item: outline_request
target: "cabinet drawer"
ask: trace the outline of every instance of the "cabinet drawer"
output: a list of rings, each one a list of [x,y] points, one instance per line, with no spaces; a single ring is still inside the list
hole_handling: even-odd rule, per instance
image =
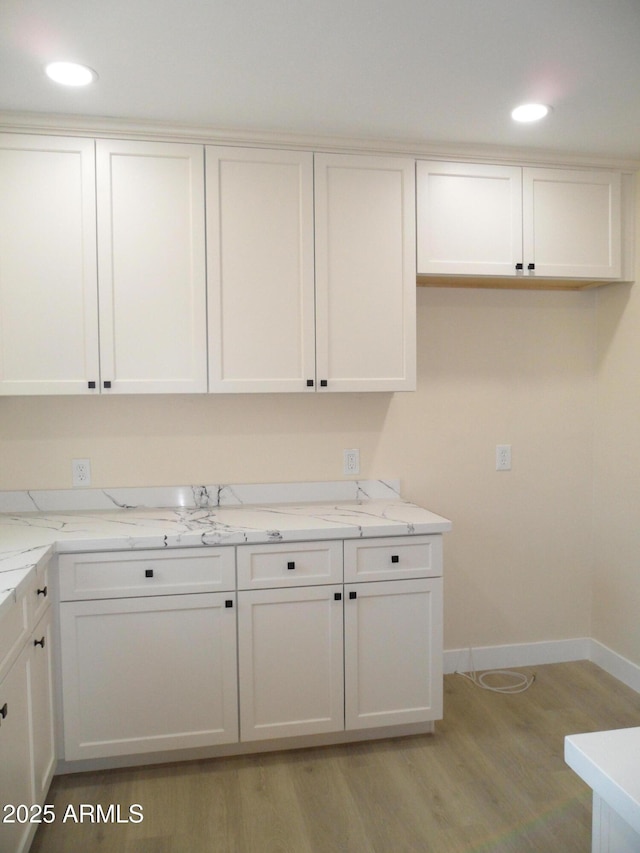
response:
[[[59,561],[60,595],[61,601],[223,591],[235,589],[234,548],[220,548],[151,550],[135,552],[114,552],[61,555]]]
[[[50,558],[49,557],[37,566],[36,575],[36,581],[32,593],[33,615],[31,624],[34,625],[38,622],[47,608],[51,600],[50,575]]]
[[[319,542],[237,546],[238,589],[268,588],[273,587],[315,585],[334,583],[341,583],[343,578],[342,541]]]
[[[0,619],[0,678],[2,678],[11,661],[15,658],[27,637],[30,628],[28,600],[31,593],[31,586],[26,594],[21,595],[19,599],[7,608]]]
[[[442,572],[442,535],[428,535],[411,537],[398,537],[351,541],[344,541],[344,582],[352,582],[376,580],[391,580],[409,578],[441,576]]]

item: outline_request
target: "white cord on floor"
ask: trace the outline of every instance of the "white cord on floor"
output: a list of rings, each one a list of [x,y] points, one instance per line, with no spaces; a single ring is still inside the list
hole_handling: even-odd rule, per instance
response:
[[[473,660],[473,652],[471,648],[469,649],[471,668],[471,674],[457,671],[455,673],[470,681],[475,685],[483,689],[493,692],[505,694],[516,694],[526,691],[533,683],[535,679],[535,675],[529,676],[514,671],[497,669],[484,672],[479,675],[477,674]],[[485,682],[486,678],[495,675],[500,675],[514,679],[511,684],[500,686],[494,686],[490,685]]]

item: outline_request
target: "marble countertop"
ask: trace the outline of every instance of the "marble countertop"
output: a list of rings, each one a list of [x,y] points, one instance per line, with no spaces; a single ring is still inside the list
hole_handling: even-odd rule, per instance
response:
[[[443,533],[451,529],[451,521],[400,498],[397,481],[342,481],[337,483],[281,484],[246,486],[195,486],[156,490],[152,489],[91,490],[33,493],[4,493],[0,498],[0,577],[0,612],[12,589],[53,551],[69,552],[211,546],[318,539],[373,537]],[[159,504],[173,501],[169,508]],[[30,506],[37,511],[23,511]]]
[[[565,738],[565,761],[593,790],[603,800],[640,835],[640,727],[572,735]]]

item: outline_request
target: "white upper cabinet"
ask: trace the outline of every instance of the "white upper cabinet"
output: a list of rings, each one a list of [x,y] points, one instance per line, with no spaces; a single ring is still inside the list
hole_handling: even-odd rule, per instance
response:
[[[201,392],[207,391],[206,345],[206,280],[204,204],[204,159],[202,145],[99,140],[97,144],[98,246],[102,390],[122,393]]]
[[[294,151],[206,147],[206,170],[209,346],[209,391],[220,392],[304,391],[315,378],[314,262],[313,255],[313,154]]]
[[[621,177],[619,173],[602,171],[579,171],[533,168],[524,168],[523,176],[523,260],[526,271],[532,263],[536,275],[552,277],[581,278],[620,278],[622,263],[621,240]]]
[[[491,165],[418,161],[417,173],[418,275],[514,276],[575,279],[616,279],[622,276],[622,210],[620,173],[610,171],[532,168]]]
[[[417,171],[418,273],[449,275],[514,275],[516,264],[522,261],[522,170],[518,167],[419,161]]]
[[[89,383],[93,383],[96,394],[99,382],[96,250],[94,140],[2,134],[0,138],[0,394],[90,394]]]
[[[415,169],[413,159],[353,155],[317,154],[315,160],[316,293],[316,349],[318,385],[330,391],[393,391],[414,389],[416,365],[415,340],[416,305],[415,230]]]

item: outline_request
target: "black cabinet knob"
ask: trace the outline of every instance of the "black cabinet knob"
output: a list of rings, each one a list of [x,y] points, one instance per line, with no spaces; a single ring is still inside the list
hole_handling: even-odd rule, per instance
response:
[[[399,556],[397,555],[392,555],[391,558],[391,563],[399,563]]]
[[[42,588],[37,590],[37,596],[42,595],[43,597],[47,597],[48,591],[48,589],[46,585]]]
[[[515,267],[516,271],[520,271],[523,270],[523,263],[516,263]]]
[[[45,638],[44,636],[39,640],[34,640],[34,646],[39,646],[44,649],[45,643]]]
[[[342,594],[338,592],[337,592],[335,593],[334,594],[334,600],[338,601],[342,600]]]
[[[146,569],[145,572],[145,577],[148,578],[153,578],[154,576],[154,570],[152,569]]]
[[[6,719],[8,712],[8,706],[6,701],[2,707],[0,707],[0,717],[2,717],[2,719]]]
[[[94,381],[88,381],[88,388],[91,389],[95,389],[96,387],[96,382]]]
[[[307,379],[306,383],[307,387],[314,387],[314,380],[312,379]]]
[[[229,600],[225,600],[225,608],[230,609],[228,608],[233,608],[233,600],[227,599]]]
[[[528,265],[528,270],[535,270],[535,263],[531,262]]]
[[[295,570],[295,562],[293,561],[289,561],[287,564],[287,569],[290,570]]]
[[[103,387],[106,389],[110,389],[112,384],[111,381],[108,380],[103,382]]]
[[[350,591],[349,594],[349,599],[351,599],[352,600],[357,598],[357,594],[356,591]]]
[[[320,380],[320,386],[323,387],[327,387],[328,384],[328,380],[324,379]]]

